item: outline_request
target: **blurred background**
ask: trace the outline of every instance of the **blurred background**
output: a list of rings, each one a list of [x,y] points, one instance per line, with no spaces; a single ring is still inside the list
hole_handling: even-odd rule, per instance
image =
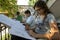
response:
[[[0,14],[4,14],[11,18],[14,18],[16,14],[16,13],[18,10],[23,17],[24,15],[24,11],[28,9],[31,11],[31,14],[35,13],[34,12],[33,7],[36,1],[39,1],[37,0],[0,0]],[[55,16],[57,21],[58,27],[60,30],[60,0],[43,0],[41,1],[45,1],[47,5],[50,10]],[[2,33],[4,34],[6,32],[3,31]],[[7,28],[7,30],[8,30],[8,29]],[[0,34],[0,36],[1,36],[1,35]]]

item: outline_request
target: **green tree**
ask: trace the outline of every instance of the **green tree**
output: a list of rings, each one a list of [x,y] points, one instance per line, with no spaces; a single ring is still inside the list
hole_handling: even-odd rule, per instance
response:
[[[34,5],[36,1],[39,1],[37,0],[29,0],[29,5],[32,6]]]
[[[9,14],[10,15],[16,12],[17,10],[17,4],[16,6],[17,1],[15,0],[0,0],[0,11],[4,11],[7,10]]]
[[[37,0],[29,0],[29,5],[32,6],[34,5],[36,1],[39,1]],[[46,4],[48,1],[50,0],[46,0]]]

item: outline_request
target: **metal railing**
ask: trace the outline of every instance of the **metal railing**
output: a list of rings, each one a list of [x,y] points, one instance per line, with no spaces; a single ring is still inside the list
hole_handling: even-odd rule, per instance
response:
[[[5,24],[1,23],[0,24],[0,40],[9,40],[9,32],[8,34],[9,30]]]

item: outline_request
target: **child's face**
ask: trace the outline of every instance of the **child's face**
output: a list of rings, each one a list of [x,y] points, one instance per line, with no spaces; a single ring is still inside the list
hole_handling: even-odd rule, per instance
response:
[[[37,13],[39,14],[43,14],[44,13],[44,9],[43,9],[40,7],[35,7],[35,11],[39,12]]]
[[[29,18],[30,14],[25,14],[27,18],[28,16]]]

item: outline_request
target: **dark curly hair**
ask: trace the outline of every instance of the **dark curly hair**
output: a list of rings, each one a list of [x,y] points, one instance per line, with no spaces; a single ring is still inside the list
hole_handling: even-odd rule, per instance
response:
[[[36,2],[34,6],[34,10],[36,6],[37,7],[40,7],[46,11],[44,12],[50,13],[50,11],[47,6],[45,2],[44,1],[40,1],[40,0]]]
[[[16,12],[16,15],[19,15],[20,13],[21,12]]]
[[[52,13],[48,8],[48,7],[44,1],[39,0],[39,1],[36,2],[34,6],[34,10],[36,6],[37,7],[41,7],[44,11],[45,9],[44,13],[45,11],[45,17],[43,21],[44,24],[44,21],[47,17],[48,14],[52,14]]]
[[[27,14],[31,14],[32,13],[28,10],[27,10],[23,13]]]

